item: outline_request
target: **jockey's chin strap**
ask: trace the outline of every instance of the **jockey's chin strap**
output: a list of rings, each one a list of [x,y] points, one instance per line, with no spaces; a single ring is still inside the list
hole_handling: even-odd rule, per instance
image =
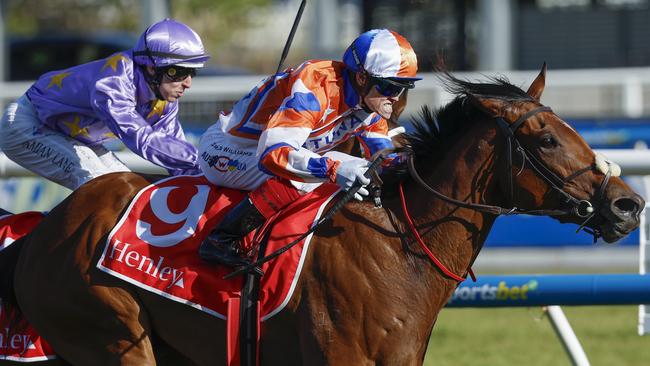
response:
[[[546,182],[551,188],[562,196],[565,203],[570,205],[570,209],[548,209],[530,210],[519,208],[514,205],[510,208],[504,208],[499,206],[466,202],[449,197],[432,188],[420,177],[415,168],[414,159],[412,155],[408,158],[408,165],[409,173],[417,183],[438,198],[456,206],[496,215],[514,215],[521,214],[550,216],[575,215],[584,220],[577,230],[583,230],[594,236],[594,242],[600,235],[598,228],[590,229],[585,226],[597,213],[592,203],[587,200],[579,200],[563,189],[565,184],[586,172],[596,169],[595,164],[583,168],[562,179],[553,172],[541,161],[521,145],[515,135],[518,128],[531,117],[539,113],[553,111],[548,107],[543,106],[532,110],[522,115],[512,124],[507,123],[502,117],[496,117],[497,124],[506,138],[506,161],[508,172],[512,172],[513,164],[512,157],[513,145],[517,152],[521,154],[522,160],[522,165],[516,176],[522,173],[527,161],[540,178]],[[595,196],[598,207],[604,199],[606,188],[611,176],[611,169],[608,169]],[[514,204],[514,178],[513,174],[508,174],[508,180],[506,185],[508,190],[508,197],[510,204]]]

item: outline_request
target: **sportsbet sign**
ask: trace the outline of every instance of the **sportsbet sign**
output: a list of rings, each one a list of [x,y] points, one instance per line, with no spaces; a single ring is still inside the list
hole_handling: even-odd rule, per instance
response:
[[[650,303],[650,275],[624,274],[581,274],[579,275],[521,275],[499,276],[479,276],[477,283],[467,279],[455,291],[447,306],[452,307],[501,307],[524,306],[567,305],[602,305],[639,304]]]
[[[529,292],[534,292],[537,288],[538,284],[536,280],[531,280],[524,284],[518,285],[510,285],[504,280],[495,285],[487,283],[480,286],[463,286],[456,289],[449,304],[460,301],[464,302],[471,302],[475,301],[482,302],[492,302],[500,304],[504,306],[503,304],[520,301],[524,301],[528,300]]]

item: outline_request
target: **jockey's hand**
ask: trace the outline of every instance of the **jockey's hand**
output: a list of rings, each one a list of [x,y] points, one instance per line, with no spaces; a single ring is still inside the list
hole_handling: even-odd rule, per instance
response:
[[[354,198],[360,201],[363,200],[363,196],[368,196],[369,193],[365,186],[371,182],[369,178],[364,175],[368,168],[369,162],[364,159],[355,158],[355,159],[341,161],[336,172],[336,183],[343,189],[347,191],[358,180],[363,186],[355,193]]]

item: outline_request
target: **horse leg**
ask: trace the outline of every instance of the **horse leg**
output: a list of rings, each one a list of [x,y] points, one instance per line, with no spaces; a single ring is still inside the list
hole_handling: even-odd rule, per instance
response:
[[[260,348],[261,364],[291,366],[308,365],[312,366],[324,364],[321,362],[313,362],[321,359],[319,356],[320,352],[316,351],[309,347],[306,347],[305,343],[309,343],[310,336],[303,337],[298,332],[296,314],[290,311],[282,311],[262,324],[261,341]]]
[[[159,366],[197,366],[197,364],[166,343],[158,336],[154,333],[153,340],[153,347],[157,364]],[[155,329],[155,323],[152,321],[153,328]]]
[[[226,322],[203,312],[185,305],[165,298],[145,290],[138,289],[138,296],[148,310],[152,328],[156,330],[156,337],[168,345],[173,345],[174,350],[179,354],[177,360],[181,355],[188,358],[181,361],[167,363],[171,365],[221,365],[226,363]],[[157,344],[154,344],[156,351],[156,356],[158,356]]]
[[[85,284],[79,282],[68,275],[69,283],[64,286],[58,286],[63,282],[53,281],[54,285],[39,286],[28,290],[21,286],[17,286],[17,297],[21,308],[29,320],[37,330],[65,360],[76,365],[104,364],[119,365],[156,365],[151,340],[148,316],[131,290],[115,280],[108,278],[102,283]],[[42,283],[44,278],[56,268],[46,268],[34,270],[34,274]],[[35,280],[25,279],[26,282],[33,284]]]

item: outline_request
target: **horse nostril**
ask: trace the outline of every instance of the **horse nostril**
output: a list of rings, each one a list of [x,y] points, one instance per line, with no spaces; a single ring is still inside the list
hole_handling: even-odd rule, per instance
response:
[[[635,214],[639,212],[641,206],[639,204],[636,199],[630,198],[620,198],[615,200],[612,204],[612,208],[615,209],[614,211],[620,214],[627,215]]]

